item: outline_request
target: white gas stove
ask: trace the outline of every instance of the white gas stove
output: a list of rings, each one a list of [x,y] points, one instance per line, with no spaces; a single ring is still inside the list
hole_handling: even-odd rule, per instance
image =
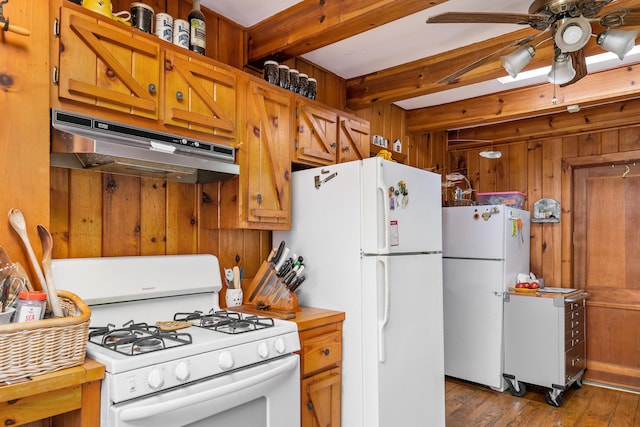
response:
[[[101,392],[101,426],[150,425],[198,425],[224,419],[243,423],[235,425],[294,426],[299,424],[299,411],[290,403],[299,401],[299,362],[296,353],[300,346],[295,322],[223,311],[219,305],[219,292],[222,287],[218,259],[211,255],[159,256],[61,259],[52,261],[52,275],[57,287],[75,293],[92,309],[90,334],[87,350],[88,356],[104,364],[106,373]],[[272,383],[269,388],[261,384],[266,381]],[[176,330],[162,330],[178,326],[183,327]]]

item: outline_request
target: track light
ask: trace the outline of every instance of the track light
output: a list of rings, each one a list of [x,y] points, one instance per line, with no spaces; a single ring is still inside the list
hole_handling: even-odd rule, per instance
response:
[[[561,53],[556,55],[552,64],[551,69],[547,76],[548,81],[553,84],[561,85],[569,82],[576,76],[576,71],[573,67],[572,63],[572,59],[570,55],[565,53]]]
[[[625,56],[635,45],[635,40],[640,30],[623,30],[609,29],[604,31],[597,36],[597,44],[602,48],[617,55],[621,61]]]
[[[503,66],[512,78],[515,78],[518,74],[533,58],[535,56],[536,50],[534,46],[526,45],[519,48],[510,54],[501,57],[500,59]]]

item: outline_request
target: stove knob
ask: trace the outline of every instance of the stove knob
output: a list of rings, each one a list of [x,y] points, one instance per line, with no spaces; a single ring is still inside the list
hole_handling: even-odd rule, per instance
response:
[[[186,362],[182,361],[181,361],[176,365],[175,372],[175,376],[178,380],[182,382],[188,379],[190,375],[190,373],[189,368]]]
[[[227,370],[232,368],[234,364],[234,362],[231,353],[227,351],[223,351],[220,355],[218,359],[219,365],[223,370]]]
[[[278,338],[275,343],[275,347],[276,351],[280,354],[283,354],[285,351],[286,350],[284,341],[282,338]]]
[[[153,369],[152,369],[148,376],[147,380],[148,384],[152,389],[157,390],[163,385],[164,381],[162,373],[159,369],[155,368]]]
[[[258,352],[259,356],[263,359],[267,358],[269,356],[269,352],[268,345],[264,342],[263,342],[259,344],[258,348]]]

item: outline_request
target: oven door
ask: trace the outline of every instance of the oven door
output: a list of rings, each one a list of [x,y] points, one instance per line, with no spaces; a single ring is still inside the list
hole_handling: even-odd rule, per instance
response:
[[[113,405],[107,411],[107,420],[103,419],[102,424],[110,427],[145,426],[162,427],[179,426],[217,426],[292,427],[300,425],[300,390],[299,357],[295,353],[286,357],[194,383],[155,395]]]

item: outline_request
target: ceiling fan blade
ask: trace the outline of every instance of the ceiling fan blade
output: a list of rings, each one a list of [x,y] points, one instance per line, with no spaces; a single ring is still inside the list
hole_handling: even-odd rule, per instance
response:
[[[459,77],[476,68],[488,62],[495,57],[500,54],[511,48],[524,45],[532,41],[541,35],[535,35],[517,40],[470,64],[439,80],[437,83],[446,83],[451,84],[456,82]]]
[[[610,11],[604,15],[600,19],[600,25],[604,27],[631,26],[640,26],[640,8],[629,8],[625,9],[615,9]]]
[[[565,87],[577,82],[588,74],[587,66],[585,57],[584,48],[574,52],[569,53],[572,59],[573,66],[576,72],[576,74],[572,80],[566,83],[560,85],[560,87]]]
[[[530,25],[535,28],[540,29],[546,28],[551,22],[548,15],[538,14],[497,13],[483,12],[447,12],[445,13],[429,17],[426,22],[429,23],[496,23],[515,24]]]

